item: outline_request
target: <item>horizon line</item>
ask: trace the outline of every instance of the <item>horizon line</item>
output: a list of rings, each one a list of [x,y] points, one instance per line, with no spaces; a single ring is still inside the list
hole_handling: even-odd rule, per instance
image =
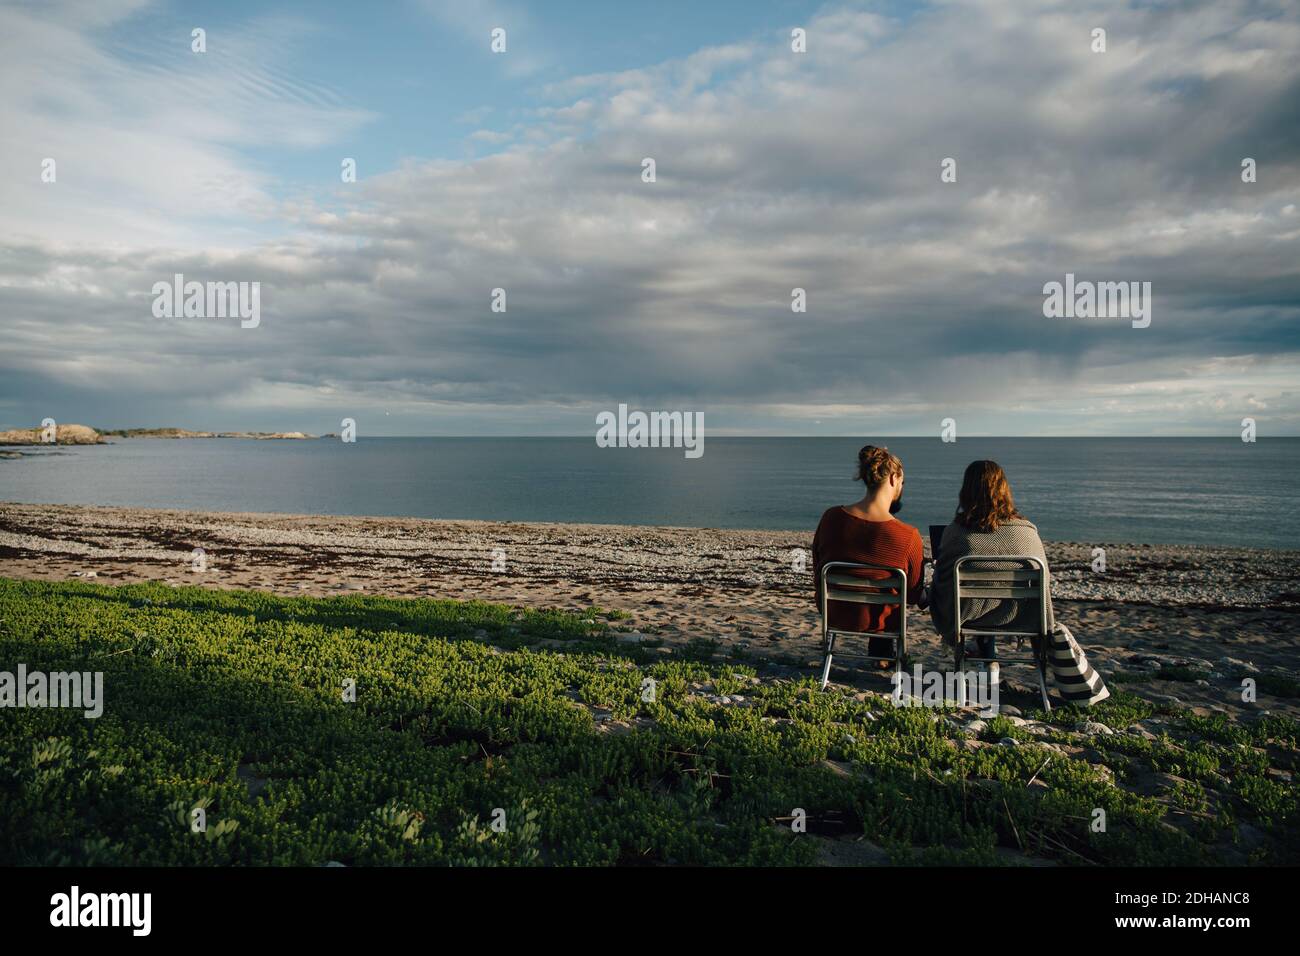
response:
[[[1218,438],[1240,440],[1240,435],[1216,433],[1165,435],[1120,434],[1070,435],[1029,435],[974,433],[955,440],[953,444],[974,438],[987,439],[1156,439],[1161,440]],[[593,433],[573,434],[492,434],[470,433],[440,433],[436,434],[374,434],[357,436],[372,438],[471,438],[494,439],[594,439]],[[816,439],[863,438],[872,434],[882,438],[915,438],[932,439],[940,437],[932,434],[892,434],[863,432],[850,434],[715,434],[711,438],[800,439]],[[119,438],[133,437],[109,434],[114,431],[141,430],[166,430],[177,426],[162,426],[157,428],[108,429],[99,433],[108,437]],[[1300,438],[1300,434],[1257,435],[1257,440],[1268,438]],[[259,434],[254,429],[229,430],[226,434]],[[338,434],[326,432],[312,437],[317,438]],[[180,429],[188,431],[210,431],[207,429]],[[298,429],[282,429],[277,431],[298,431]],[[275,432],[259,432],[270,435]]]

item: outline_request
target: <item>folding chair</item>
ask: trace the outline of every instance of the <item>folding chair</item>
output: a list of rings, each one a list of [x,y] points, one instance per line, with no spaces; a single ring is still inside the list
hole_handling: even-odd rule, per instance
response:
[[[894,661],[898,671],[903,671],[906,653],[907,576],[903,569],[881,565],[840,561],[826,563],[821,570],[819,590],[822,613],[823,643],[825,656],[821,676],[821,690],[828,685],[835,641],[838,636],[858,636],[893,640],[895,653],[888,656],[865,654],[864,659]],[[898,607],[898,632],[861,632],[830,628],[829,607],[831,601]],[[855,572],[869,571],[873,576],[861,576]]]
[[[956,669],[960,670],[965,659],[979,663],[1032,663],[1036,666],[1044,710],[1051,711],[1046,681],[1048,645],[1047,601],[1049,578],[1045,564],[1041,559],[1031,556],[981,556],[960,557],[955,563],[953,596],[957,628],[954,656]],[[1037,627],[1015,629],[1010,625],[991,628],[964,628],[961,622],[961,602],[963,598],[1028,601],[1036,603]],[[1016,636],[1018,648],[1028,637],[1033,654],[1032,659],[967,656],[965,652],[965,636],[983,637]],[[1013,568],[978,568],[982,565],[1001,565],[1016,564]]]

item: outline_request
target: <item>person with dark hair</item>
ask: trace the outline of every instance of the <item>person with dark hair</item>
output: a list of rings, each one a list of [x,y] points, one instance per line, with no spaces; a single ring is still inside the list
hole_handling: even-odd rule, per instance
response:
[[[949,646],[955,641],[958,621],[974,629],[1030,630],[1038,625],[1036,609],[1028,602],[1014,599],[963,599],[959,610],[952,599],[954,567],[958,559],[969,555],[986,556],[1011,555],[1036,557],[1042,562],[1047,582],[1051,579],[1045,551],[1036,526],[1018,512],[1004,470],[992,460],[976,460],[966,467],[954,520],[944,529],[935,563],[930,610],[935,628]],[[1110,696],[1099,675],[1089,666],[1083,652],[1067,628],[1054,620],[1049,584],[1047,599],[1050,666],[1059,689],[1067,701],[1089,705]],[[994,658],[996,650],[993,638],[978,637],[980,658]]]
[[[820,580],[822,567],[828,562],[841,561],[868,563],[900,568],[906,572],[909,603],[924,607],[925,593],[922,586],[923,545],[918,529],[893,517],[902,507],[904,475],[901,461],[886,448],[869,445],[859,451],[857,477],[865,485],[865,494],[857,503],[829,508],[822,516],[815,534],[812,549],[815,591],[820,608]],[[830,610],[830,626],[834,629],[863,632],[897,631],[896,610],[893,606],[834,602]],[[884,656],[892,652],[892,641],[874,638],[869,641],[868,654]],[[888,661],[880,661],[880,666],[888,667]]]

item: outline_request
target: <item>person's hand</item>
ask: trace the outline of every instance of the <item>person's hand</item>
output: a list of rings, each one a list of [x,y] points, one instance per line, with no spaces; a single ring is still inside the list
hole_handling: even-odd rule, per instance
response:
[[[930,600],[929,591],[928,587],[922,587],[918,595],[917,604],[918,609],[923,610],[927,610],[929,606]]]

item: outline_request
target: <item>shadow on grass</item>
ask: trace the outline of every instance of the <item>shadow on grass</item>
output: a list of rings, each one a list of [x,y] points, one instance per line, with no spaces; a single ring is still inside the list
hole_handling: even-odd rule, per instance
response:
[[[405,641],[357,666],[379,693],[348,705],[319,682],[324,671],[353,656],[351,647],[284,644],[277,628],[228,641],[205,633],[208,613],[334,627],[337,616],[409,611],[391,598],[271,598],[252,592],[216,592],[151,585],[56,585],[0,581],[0,660],[39,660],[50,668],[105,671],[106,715],[95,722],[68,711],[26,710],[0,725],[0,818],[21,823],[0,835],[0,862],[131,862],[145,865],[508,862],[541,860],[604,864],[625,859],[704,863],[798,863],[809,850],[773,823],[797,806],[816,824],[868,831],[872,838],[922,849],[938,862],[989,862],[997,846],[1027,844],[1044,853],[1049,836],[1062,845],[1058,857],[1087,845],[1085,799],[1118,799],[1069,763],[1043,771],[1054,787],[1050,802],[1029,791],[1023,780],[1039,761],[1017,748],[987,750],[959,759],[928,725],[911,735],[908,714],[888,712],[858,733],[855,771],[830,772],[824,759],[846,732],[831,712],[859,706],[832,696],[810,695],[806,708],[790,693],[787,725],[778,729],[742,712],[681,705],[642,732],[599,736],[548,676],[575,665],[528,654],[509,657],[513,691],[542,689],[528,697],[510,696],[489,674],[493,657],[484,649],[429,647],[445,691],[386,693],[382,683],[412,661]],[[118,655],[88,657],[96,603],[195,615],[162,652],[182,651],[186,667],[129,647]],[[1195,862],[1196,846],[1148,827],[1129,846],[1117,813],[1113,841],[1086,859],[1098,862]],[[467,817],[487,817],[496,806],[521,814],[524,800],[542,812],[543,838],[512,829],[501,842],[459,832]],[[237,820],[240,829],[220,839],[192,838],[183,811],[206,796],[212,821]],[[28,601],[34,604],[27,638],[8,636],[2,618]],[[64,738],[71,749],[36,760],[50,736]],[[365,602],[306,614],[311,602]]]
[[[589,623],[568,612],[519,608],[485,602],[347,595],[325,597],[276,595],[250,590],[216,590],[193,586],[175,587],[153,583],[110,585],[75,582],[12,581],[34,599],[60,599],[73,596],[138,609],[166,609],[198,613],[221,614],[263,622],[301,623],[337,629],[402,632],[451,639],[479,639],[475,633],[481,630],[494,640],[515,648],[544,639],[585,642],[594,647],[609,642],[608,626],[599,621]]]

